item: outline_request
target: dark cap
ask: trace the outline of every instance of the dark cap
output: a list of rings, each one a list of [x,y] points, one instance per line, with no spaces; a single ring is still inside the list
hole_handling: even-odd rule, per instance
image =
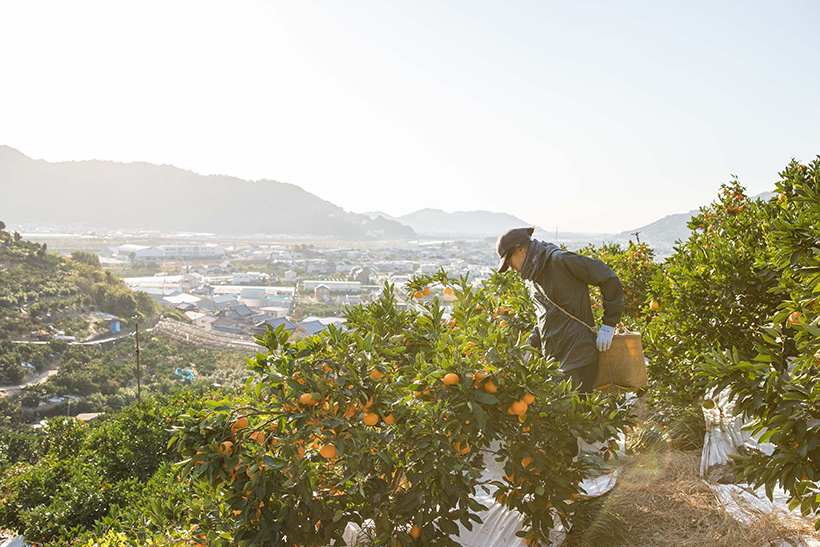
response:
[[[498,266],[498,271],[503,272],[507,270],[509,266],[507,259],[511,251],[522,244],[529,243],[531,237],[536,227],[528,227],[526,228],[517,228],[508,230],[499,237],[496,244],[497,253],[500,258]]]

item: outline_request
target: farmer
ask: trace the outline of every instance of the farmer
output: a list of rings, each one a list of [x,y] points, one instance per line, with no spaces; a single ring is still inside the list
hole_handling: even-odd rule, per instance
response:
[[[531,346],[541,349],[544,356],[550,356],[559,361],[561,370],[579,392],[587,393],[592,391],[598,368],[598,352],[608,350],[624,307],[621,282],[615,273],[602,261],[566,251],[551,243],[542,242],[531,238],[534,228],[515,228],[507,231],[498,238],[496,247],[500,261],[498,267],[500,273],[512,268],[524,279],[530,299],[535,305],[537,317],[536,329],[530,339]],[[600,287],[604,308],[603,325],[597,333],[592,329],[595,325],[590,303],[589,284]]]

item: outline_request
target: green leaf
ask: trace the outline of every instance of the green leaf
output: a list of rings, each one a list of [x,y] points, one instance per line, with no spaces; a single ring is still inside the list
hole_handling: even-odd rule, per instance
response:
[[[477,427],[482,431],[486,430],[486,420],[484,411],[482,405],[472,405],[473,414]]]
[[[500,401],[496,396],[487,392],[483,390],[479,390],[476,394],[476,400],[482,403],[487,404],[496,404]]]

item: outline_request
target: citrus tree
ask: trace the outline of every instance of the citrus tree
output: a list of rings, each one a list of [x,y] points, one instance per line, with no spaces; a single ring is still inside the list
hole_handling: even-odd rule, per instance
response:
[[[610,243],[597,247],[589,245],[579,250],[579,254],[599,259],[609,266],[618,276],[624,289],[623,295],[624,303],[623,322],[631,328],[640,328],[646,318],[651,316],[653,310],[650,289],[652,279],[661,269],[661,264],[656,263],[654,250],[645,243],[635,243],[630,241],[625,248],[616,243]],[[594,287],[591,293],[594,316],[599,319],[603,314],[603,307],[600,296],[600,292]]]
[[[88,424],[74,418],[60,417],[48,420],[41,433],[22,439],[6,436],[0,442],[0,452],[5,446],[27,451],[26,458],[17,453],[14,463],[4,466],[0,479],[0,527],[17,531],[29,541],[50,545],[77,545],[82,535],[98,528],[120,532],[124,521],[138,520],[139,524],[128,529],[140,533],[152,527],[158,533],[187,521],[187,515],[183,515],[185,504],[178,502],[186,497],[174,480],[176,470],[171,466],[176,456],[167,449],[173,423],[185,410],[202,406],[202,401],[213,396],[210,389],[178,391],[167,395],[157,395],[143,402],[140,408],[133,406],[101,416]],[[150,513],[150,500],[158,499],[176,503],[176,507],[157,506],[153,516],[158,524],[150,525],[145,515]],[[134,511],[130,518],[122,513]],[[160,526],[162,518],[169,525]]]
[[[774,203],[759,199],[751,200],[737,180],[723,186],[716,201],[700,210],[689,222],[691,233],[688,239],[677,244],[674,253],[654,275],[647,298],[656,303],[644,332],[654,399],[665,404],[679,405],[698,404],[704,392],[704,383],[696,383],[695,369],[707,354],[715,350],[735,350],[744,358],[750,358],[754,350],[754,333],[776,309],[780,297],[770,291],[777,285],[778,268],[773,263],[774,248],[770,242],[771,227],[780,214],[780,208]]]
[[[573,461],[570,445],[578,435],[590,441],[609,441],[630,422],[614,398],[596,394],[583,399],[557,380],[558,366],[533,354],[526,341],[535,321],[520,280],[515,275],[498,275],[478,290],[443,273],[415,278],[408,284],[408,305],[400,306],[390,286],[375,303],[349,309],[345,331],[336,329],[292,344],[285,330],[268,331],[258,339],[267,351],[247,361],[255,376],[248,382],[244,397],[212,403],[209,409],[191,414],[173,442],[184,457],[183,476],[193,486],[193,516],[208,545],[324,545],[340,540],[348,526],[355,525],[378,545],[459,545],[451,536],[479,521],[477,514],[485,508],[474,498],[480,488],[491,492],[499,502],[524,514],[526,529],[519,533],[532,545],[547,541],[555,513],[566,522],[572,520],[580,482],[589,468],[587,460]],[[490,457],[505,462],[506,479],[490,483],[481,473]],[[603,456],[611,455],[615,445],[606,445]]]
[[[778,213],[761,219],[769,233],[766,252],[757,254],[756,270],[773,273],[774,278],[767,277],[768,298],[775,299],[775,306],[768,306],[768,316],[759,320],[752,339],[753,347],[729,352],[716,352],[699,373],[711,387],[730,390],[737,399],[736,409],[753,420],[748,429],[776,446],[771,457],[758,453],[738,457],[736,469],[739,478],[758,486],[765,485],[769,496],[778,484],[790,492],[792,507],[800,507],[804,515],[820,512],[820,491],[816,482],[820,476],[820,240],[820,157],[806,166],[794,161],[780,174],[781,180],[777,183],[778,197],[769,203]]]

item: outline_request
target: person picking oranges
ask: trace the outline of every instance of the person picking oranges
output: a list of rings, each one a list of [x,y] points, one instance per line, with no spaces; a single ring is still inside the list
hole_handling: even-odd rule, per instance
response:
[[[536,329],[530,339],[531,345],[559,362],[561,370],[579,392],[587,393],[592,391],[598,368],[598,352],[608,350],[611,345],[616,325],[620,322],[624,307],[622,284],[617,275],[602,261],[563,250],[557,245],[532,239],[534,228],[509,229],[497,239],[496,249],[499,259],[498,271],[503,272],[512,267],[523,278],[537,315]],[[595,333],[589,294],[589,284],[600,287],[604,307],[603,326]]]

